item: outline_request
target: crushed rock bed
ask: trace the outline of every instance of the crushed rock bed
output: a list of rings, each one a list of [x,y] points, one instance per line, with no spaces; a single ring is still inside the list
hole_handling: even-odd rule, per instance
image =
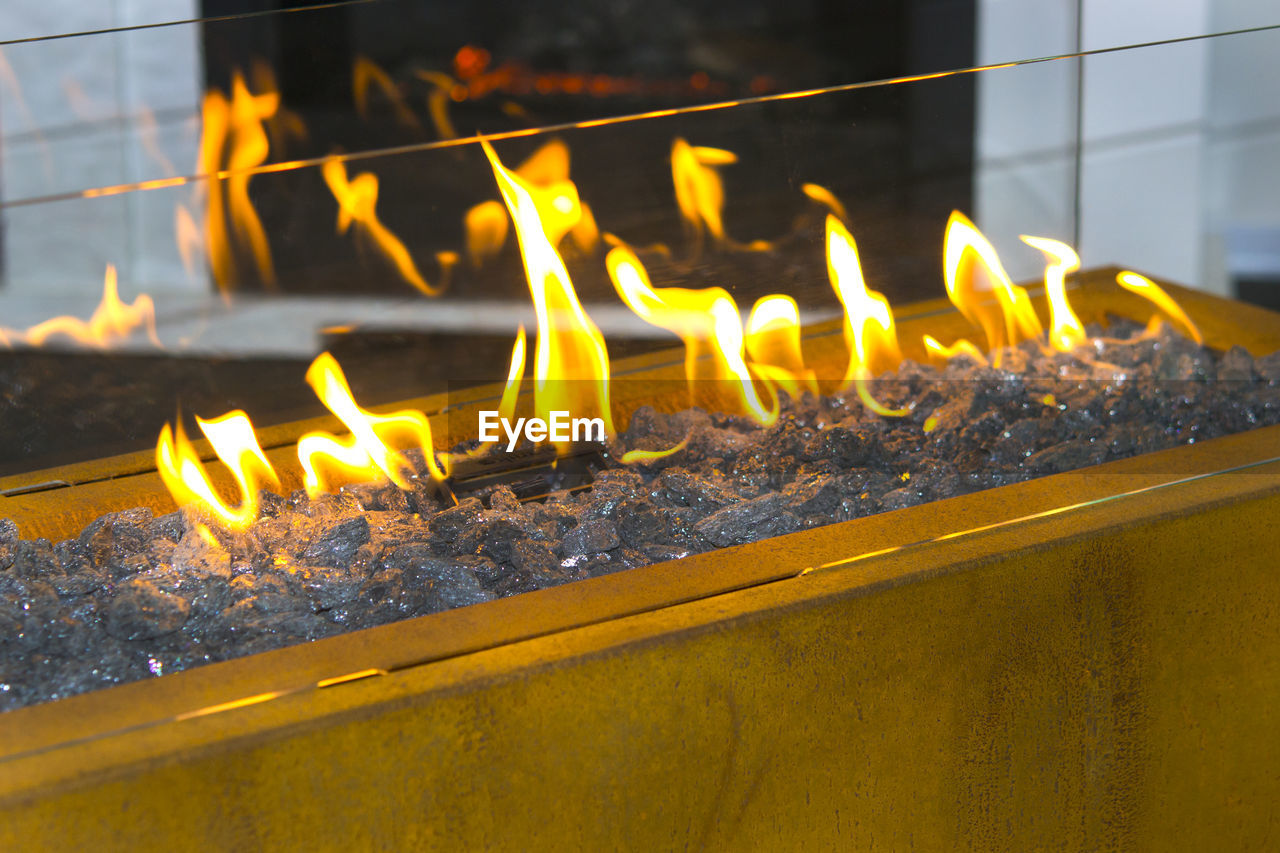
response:
[[[378,484],[357,486],[314,500],[263,493],[262,517],[246,533],[210,535],[178,513],[155,517],[144,508],[102,516],[69,541],[20,540],[14,523],[0,520],[0,708],[5,710],[341,633],[966,493],[1280,422],[1280,352],[1255,361],[1240,347],[1218,354],[1168,331],[1155,339],[1105,345],[1095,352],[1045,355],[1029,344],[1007,353],[1003,370],[957,358],[942,370],[909,362],[875,383],[874,394],[887,404],[912,406],[907,418],[884,418],[864,410],[854,394],[786,400],[778,423],[769,428],[695,409],[667,416],[642,407],[611,445],[611,461],[628,449],[665,449],[688,437],[686,449],[641,467],[611,464],[586,491],[553,493],[544,503],[520,503],[505,485],[446,509],[425,479],[409,492]],[[1110,335],[1135,335],[1135,327],[1112,326]]]

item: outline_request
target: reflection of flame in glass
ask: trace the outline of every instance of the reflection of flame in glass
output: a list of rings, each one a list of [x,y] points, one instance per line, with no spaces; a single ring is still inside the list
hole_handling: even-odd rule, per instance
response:
[[[126,339],[139,327],[144,327],[151,342],[157,347],[162,347],[156,333],[154,303],[148,294],[141,294],[131,303],[123,303],[118,296],[117,274],[114,266],[108,264],[104,278],[102,299],[88,322],[69,316],[59,316],[44,321],[24,331],[0,328],[0,344],[26,343],[32,346],[41,346],[53,336],[63,336],[83,345],[101,348],[105,348],[114,341]]]
[[[343,234],[354,225],[357,234],[366,236],[392,263],[402,278],[427,296],[438,296],[444,288],[432,287],[420,274],[407,248],[377,217],[376,209],[379,185],[377,177],[369,172],[362,172],[352,180],[348,180],[345,164],[338,158],[330,158],[323,165],[321,173],[339,205],[337,232]]]
[[[944,241],[944,279],[950,299],[968,320],[983,329],[994,364],[999,367],[1002,347],[1015,345],[1022,340],[1039,338],[1043,330],[1027,292],[1013,283],[1004,269],[994,248],[970,220],[958,211],[953,211],[947,225]]]

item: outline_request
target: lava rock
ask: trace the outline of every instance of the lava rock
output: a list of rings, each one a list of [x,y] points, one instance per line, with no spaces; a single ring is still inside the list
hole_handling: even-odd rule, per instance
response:
[[[799,529],[801,525],[797,517],[785,509],[785,499],[781,494],[773,493],[727,507],[703,519],[695,525],[695,530],[703,537],[720,547],[751,542]]]
[[[563,539],[561,553],[567,556],[613,550],[620,545],[617,527],[612,521],[605,519],[596,519],[583,522],[566,534]]]
[[[337,522],[324,528],[301,552],[300,560],[303,564],[327,567],[341,567],[349,565],[356,551],[370,539],[370,526],[367,518],[363,514]]]

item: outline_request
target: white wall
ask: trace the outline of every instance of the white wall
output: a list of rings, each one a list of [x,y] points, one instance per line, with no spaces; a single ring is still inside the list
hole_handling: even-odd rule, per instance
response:
[[[1245,255],[1228,251],[1229,243],[1253,245],[1252,262],[1259,263],[1257,247],[1280,229],[1280,33],[1261,33],[1106,53],[1083,59],[1079,251],[1086,267],[1116,262],[1210,290],[1226,292],[1230,268],[1239,268]],[[1037,272],[1010,243],[1018,230],[1040,229],[1052,236],[1071,200],[1071,130],[1045,123],[1038,138],[1018,129],[1031,117],[1038,120],[1049,110],[1041,101],[1075,106],[1074,60],[1053,64],[1059,70],[1028,73],[1034,66],[984,74],[979,81],[977,215],[1017,276],[1030,277]],[[1082,0],[1081,48],[1094,50],[1280,22],[1280,5],[1268,0]],[[982,0],[978,59],[984,63],[1070,52],[1074,38],[1074,0]]]
[[[174,170],[187,175],[194,169],[202,75],[198,27],[188,25],[12,45],[0,49],[13,78],[0,81],[0,197],[7,203],[162,177]],[[19,313],[52,313],[32,301],[65,302],[68,310],[84,316],[83,301],[91,311],[99,293],[105,264],[114,263],[119,268],[121,292],[126,299],[138,292],[191,291],[206,288],[202,276],[193,281],[182,269],[173,236],[173,205],[186,194],[169,190],[7,207],[3,213],[4,315],[0,326],[23,326]],[[0,39],[114,27],[195,17],[199,5],[192,0],[5,0]],[[154,117],[156,156],[148,151],[144,120],[146,111]]]

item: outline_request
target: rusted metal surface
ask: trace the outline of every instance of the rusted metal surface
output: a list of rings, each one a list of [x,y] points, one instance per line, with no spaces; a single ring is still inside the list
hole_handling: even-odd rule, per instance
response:
[[[1273,427],[360,632],[0,715],[0,842],[6,849],[113,845],[165,850],[281,846],[469,849],[739,847],[807,848],[1263,848],[1280,833],[1272,804],[1280,798],[1280,609],[1280,427]],[[1280,346],[1274,315],[1176,292],[1212,342],[1241,343],[1259,355]],[[1103,295],[1073,297],[1080,311],[1128,312]]]

